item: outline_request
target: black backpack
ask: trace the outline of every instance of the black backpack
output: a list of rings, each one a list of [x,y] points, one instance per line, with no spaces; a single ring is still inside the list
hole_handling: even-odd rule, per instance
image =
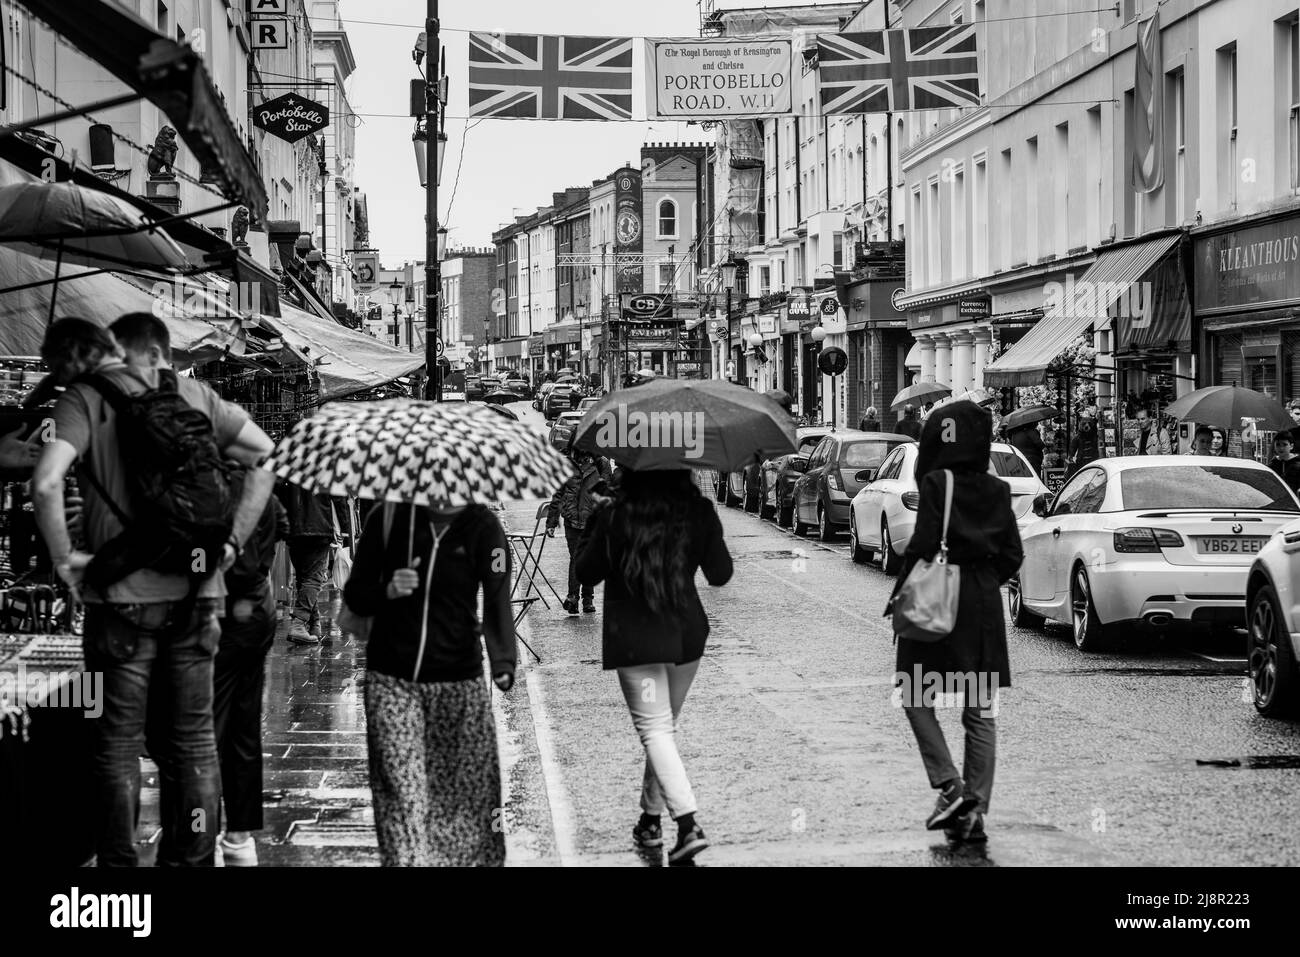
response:
[[[98,549],[86,572],[86,582],[101,590],[142,568],[190,578],[192,595],[201,580],[219,571],[224,546],[231,536],[238,497],[236,476],[217,448],[212,423],[204,413],[188,404],[179,392],[176,372],[165,368],[159,372],[159,388],[129,396],[105,376],[90,373],[77,379],[94,388],[115,411],[118,451],[126,471],[132,518],[110,497],[88,468],[84,470],[94,488],[122,522],[125,531]]]

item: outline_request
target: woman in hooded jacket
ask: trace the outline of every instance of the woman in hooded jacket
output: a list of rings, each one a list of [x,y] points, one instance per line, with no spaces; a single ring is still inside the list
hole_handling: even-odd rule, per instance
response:
[[[926,823],[929,830],[944,828],[950,839],[985,841],[983,821],[989,806],[994,774],[997,689],[1010,686],[1009,659],[1000,586],[1015,575],[1024,555],[1007,484],[988,471],[992,422],[989,412],[966,400],[937,408],[924,425],[916,466],[919,500],[915,531],[907,547],[895,594],[920,558],[932,559],[941,546],[946,483],[952,480],[952,504],[947,536],[948,558],[961,572],[957,617],[951,634],[937,642],[923,642],[897,637],[896,682],[932,787],[940,796]],[[956,769],[935,712],[933,694],[936,686],[946,693],[964,692],[965,755],[963,772]]]

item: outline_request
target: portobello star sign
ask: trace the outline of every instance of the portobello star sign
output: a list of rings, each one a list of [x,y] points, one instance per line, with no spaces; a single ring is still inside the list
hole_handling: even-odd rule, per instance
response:
[[[272,135],[291,143],[326,128],[329,124],[329,108],[294,93],[287,93],[254,107],[252,111],[254,125]]]

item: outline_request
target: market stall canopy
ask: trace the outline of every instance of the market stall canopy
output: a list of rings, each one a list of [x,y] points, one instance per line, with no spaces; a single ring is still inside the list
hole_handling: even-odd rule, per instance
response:
[[[279,318],[261,316],[262,326],[277,334],[298,351],[305,353],[315,361],[325,360],[316,368],[320,378],[322,400],[335,399],[387,383],[424,366],[424,354],[401,350],[364,333],[339,325],[335,320],[322,318],[284,302]]]
[[[114,3],[70,3],[65,0],[21,0],[22,4],[37,17],[130,88],[141,93],[165,113],[203,168],[214,177],[224,195],[247,206],[254,222],[265,222],[269,204],[263,182],[197,52],[161,35],[140,18]]]
[[[1102,252],[1080,279],[1065,286],[1064,291],[1052,308],[1030,331],[984,370],[984,385],[990,388],[1034,386],[1044,383],[1049,365],[1091,326],[1099,327],[1106,321],[1108,312],[1122,296],[1131,295],[1135,284],[1144,278],[1182,239],[1182,232],[1174,233]]]

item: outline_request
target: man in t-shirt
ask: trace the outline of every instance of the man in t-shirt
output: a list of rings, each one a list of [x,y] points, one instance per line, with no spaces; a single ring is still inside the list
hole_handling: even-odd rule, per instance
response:
[[[233,564],[262,514],[274,478],[259,467],[272,448],[271,441],[238,406],[222,401],[208,386],[183,376],[176,385],[185,401],[209,417],[219,450],[251,468],[236,509],[231,537],[224,547],[221,563],[199,586],[196,601],[188,602],[189,578],[140,568],[101,591],[84,586],[86,670],[104,675],[104,709],[97,723],[97,849],[99,866],[135,866],[134,833],[139,806],[140,762],[148,729],[150,751],[159,767],[163,835],[158,854],[159,865],[212,866],[219,815],[219,773],[213,726],[213,663],[219,640],[218,613],[226,590],[221,573]],[[74,588],[83,589],[85,569],[94,555],[72,551],[63,505],[63,479],[74,467],[96,480],[83,483],[85,539],[91,552],[104,546],[124,529],[113,505],[133,520],[128,484],[129,464],[118,453],[115,411],[93,386],[71,381],[83,373],[96,372],[128,394],[139,394],[159,384],[159,370],[170,363],[170,344],[165,324],[149,313],[135,313],[119,319],[124,337],[133,340],[130,365],[114,336],[87,319],[63,318],[48,328],[41,353],[58,381],[69,386],[54,408],[54,439],[44,447],[32,484],[38,523],[58,573]],[[95,487],[96,481],[114,504],[107,503]]]

